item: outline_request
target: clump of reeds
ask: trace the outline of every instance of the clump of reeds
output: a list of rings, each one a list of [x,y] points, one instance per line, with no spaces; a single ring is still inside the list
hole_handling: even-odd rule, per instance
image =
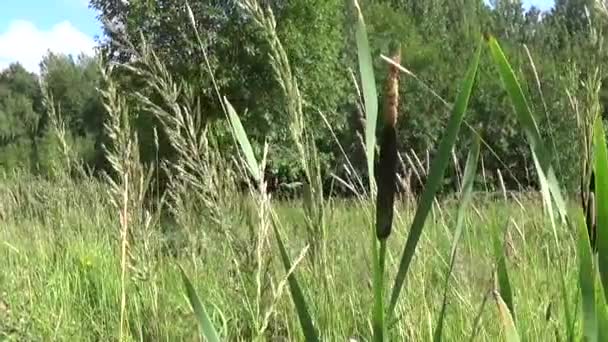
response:
[[[138,270],[133,262],[132,248],[134,243],[145,243],[146,241],[136,241],[137,237],[142,237],[141,232],[135,230],[149,227],[151,222],[148,212],[144,209],[145,197],[150,185],[152,173],[152,168],[146,170],[141,162],[139,155],[138,139],[131,125],[132,116],[124,96],[120,94],[115,83],[112,78],[112,64],[106,68],[100,68],[103,81],[103,87],[100,91],[107,116],[107,120],[104,124],[104,130],[108,137],[110,144],[104,145],[105,155],[114,173],[105,177],[109,186],[108,190],[113,206],[118,210],[120,233],[120,264],[121,272],[120,327],[119,334],[121,341],[128,330],[127,321],[127,282],[129,269]]]

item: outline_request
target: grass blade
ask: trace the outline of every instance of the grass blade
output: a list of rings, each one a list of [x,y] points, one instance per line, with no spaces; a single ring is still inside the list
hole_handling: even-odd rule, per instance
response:
[[[494,236],[494,250],[496,262],[496,268],[498,284],[501,298],[505,303],[509,309],[510,313],[515,317],[514,303],[510,280],[507,267],[504,241],[502,236],[504,236],[503,231],[497,230]],[[504,232],[505,234],[508,227],[506,224]]]
[[[499,293],[495,291],[494,293],[494,297],[498,307],[500,321],[501,321],[505,334],[505,342],[519,342],[520,340],[518,333],[515,326],[514,321],[508,306],[503,300]]]
[[[366,126],[366,130],[365,134],[368,175],[370,183],[370,187],[373,187],[374,177],[374,161],[376,142],[376,131],[378,112],[378,98],[372,57],[365,22],[359,5],[357,0],[352,0],[357,13],[356,32],[356,37],[360,76],[365,108]]]
[[[581,291],[583,318],[583,330],[586,341],[593,342],[598,340],[598,323],[596,314],[595,281],[595,274],[589,237],[582,212],[578,209],[575,222],[576,228],[578,234],[577,245],[579,264],[579,282]]]
[[[604,127],[600,115],[595,119],[594,130],[594,156],[595,178],[595,191],[597,198],[596,203],[597,207],[596,211],[597,215],[597,226],[596,230],[597,234],[598,262],[600,277],[604,290],[604,297],[608,299],[608,293],[606,292],[608,288],[608,203],[608,157]]]
[[[252,176],[258,184],[261,179],[261,172],[256,159],[251,145],[246,133],[238,116],[234,108],[228,100],[224,98],[225,105],[227,110],[228,117],[236,139],[239,144],[245,158],[246,163],[249,170]]]
[[[474,134],[473,146],[469,153],[466,164],[463,178],[463,182],[460,205],[458,209],[456,229],[452,245],[449,269],[446,278],[444,285],[443,301],[436,329],[434,335],[434,341],[438,342],[441,341],[446,309],[447,309],[447,302],[449,283],[453,270],[456,258],[457,248],[462,234],[464,222],[465,212],[470,202],[476,173],[480,147],[480,141],[478,136]]]
[[[500,76],[512,102],[517,117],[524,129],[526,135],[533,150],[538,156],[542,156],[541,165],[546,165],[548,159],[552,157],[546,153],[539,131],[537,124],[519,83],[510,64],[507,59],[498,42],[494,37],[489,37],[489,45],[492,56],[496,64]]]
[[[211,320],[201,302],[191,282],[184,271],[182,267],[178,265],[180,270],[181,275],[186,289],[186,293],[191,306],[195,314],[197,320],[202,331],[204,338],[209,342],[219,342],[220,340],[215,328]]]
[[[551,162],[550,150],[544,146],[538,127],[519,83],[512,68],[495,38],[489,36],[488,41],[495,64],[513,105],[517,118],[524,129],[532,154],[539,179],[544,204],[550,216],[556,248],[560,248],[560,243],[558,238],[553,207],[554,202],[562,224],[566,224],[567,212],[565,202]],[[568,304],[567,287],[564,270],[565,266],[562,260],[558,258],[559,273],[561,284],[561,293],[564,305],[564,313],[569,340],[574,339],[574,320]]]
[[[477,73],[481,50],[481,44],[480,44],[468,69],[465,79],[464,79],[444,135],[439,146],[438,152],[433,162],[423,194],[415,215],[404,249],[391,295],[390,304],[388,308],[389,317],[394,311],[418,242],[422,233],[426,219],[431,208],[435,195],[441,184],[445,170],[450,160],[451,152],[454,145],[462,122],[464,118]]]
[[[366,125],[365,134],[365,138],[367,166],[370,194],[374,195],[375,184],[374,173],[374,168],[376,144],[376,129],[378,118],[378,96],[371,52],[365,23],[361,9],[357,0],[353,0],[357,18],[356,25],[356,38],[359,68],[365,111]],[[384,338],[384,300],[383,296],[384,288],[384,260],[386,248],[386,241],[379,241],[380,249],[376,240],[376,235],[372,234],[371,240],[372,244],[373,282],[374,299],[373,322],[374,337],[376,341],[382,341]]]
[[[316,331],[300,286],[294,273],[288,274],[288,284],[292,297],[303,331],[306,341],[318,341],[318,335]],[[253,177],[258,182],[262,180],[262,175],[248,138],[240,120],[234,109],[227,99],[224,99],[227,109],[229,118],[236,138],[241,148]],[[273,227],[277,241],[282,262],[286,272],[290,272],[292,267],[292,263],[287,252],[277,226],[277,222],[273,215]]]
[[[319,341],[318,334],[314,326],[312,318],[310,314],[302,291],[294,272],[293,272],[288,275],[288,284],[290,291],[306,341],[313,342]],[[290,271],[292,267],[292,263],[285,247],[279,230],[276,223],[276,221],[273,217],[273,227],[277,241],[282,262],[286,272]]]
[[[566,214],[566,206],[553,169],[551,166],[551,151],[544,146],[538,127],[519,82],[518,81],[513,70],[499,44],[495,38],[490,36],[488,42],[491,53],[506,90],[509,95],[517,117],[524,130],[531,149],[538,159],[538,162],[543,172],[547,176],[548,187],[556,204],[562,222],[565,222]]]

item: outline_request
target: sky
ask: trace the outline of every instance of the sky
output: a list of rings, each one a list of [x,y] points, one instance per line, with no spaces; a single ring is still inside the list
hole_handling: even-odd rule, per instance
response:
[[[101,26],[96,17],[96,13],[88,8],[88,0],[1,0],[2,4],[0,12],[0,70],[17,61],[30,71],[39,73],[39,63],[48,50],[58,53],[71,54],[75,56],[81,53],[92,54],[95,46],[95,37],[101,34]]]
[[[528,7],[532,5],[536,6],[542,10],[547,10],[551,8],[553,6],[554,0],[523,0],[524,4]]]
[[[95,37],[101,34],[101,26],[96,17],[96,13],[88,7],[88,0],[2,0],[3,4],[0,13],[0,71],[11,63],[18,61],[27,69],[38,74],[40,61],[47,51],[76,55],[83,53],[92,54],[95,44]],[[548,9],[553,5],[553,0],[524,0],[526,7],[534,5],[542,9]]]

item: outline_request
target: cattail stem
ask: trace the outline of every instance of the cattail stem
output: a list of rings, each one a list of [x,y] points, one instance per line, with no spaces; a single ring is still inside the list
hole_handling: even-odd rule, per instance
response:
[[[374,307],[373,323],[374,337],[374,341],[381,342],[385,340],[385,336],[386,326],[384,318],[384,273],[385,269],[386,245],[386,240],[380,240],[379,245],[380,245],[378,257],[378,267],[375,268],[374,281],[374,296],[375,300]]]

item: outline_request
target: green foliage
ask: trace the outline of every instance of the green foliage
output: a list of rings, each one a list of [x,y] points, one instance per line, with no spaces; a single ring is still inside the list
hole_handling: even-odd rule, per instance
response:
[[[32,163],[32,156],[34,148],[33,148],[31,140],[24,138],[0,147],[0,156],[3,156],[0,160],[0,168],[5,171],[30,171]]]
[[[420,2],[409,0],[362,0],[360,4],[365,14],[378,97],[382,98],[386,64],[380,57],[392,42],[401,44],[403,65],[418,78],[404,77],[400,91],[401,104],[398,131],[400,153],[432,157],[449,116],[443,99],[455,98],[457,90],[454,86],[479,35],[484,30],[497,36],[528,99],[542,138],[551,142],[546,148],[554,154],[556,174],[568,190],[578,185],[580,167],[570,165],[580,154],[580,145],[570,143],[576,136],[577,114],[586,104],[573,104],[565,93],[566,88],[574,97],[580,93],[579,85],[593,69],[606,63],[601,34],[606,26],[588,0],[557,2],[554,10],[543,14],[536,8],[525,10],[521,1],[496,0],[490,6],[483,0],[436,0]],[[222,104],[215,93],[210,73],[214,75],[220,92],[242,111],[241,119],[248,132],[254,151],[259,154],[267,140],[272,148],[269,170],[284,183],[301,180],[304,173],[290,133],[282,90],[268,57],[272,48],[265,39],[265,34],[240,5],[240,0],[219,1],[205,0],[190,4],[210,64],[208,70],[195,36],[181,1],[136,1],[92,0],[91,5],[108,24],[101,47],[104,56],[120,61],[137,60],[144,42],[168,65],[171,76],[196,87],[204,121],[223,120]],[[348,2],[339,0],[264,1],[274,12],[277,35],[284,47],[302,96],[305,126],[313,133],[324,182],[331,182],[330,173],[342,175],[346,156],[359,172],[366,172],[364,156],[360,148],[361,116],[356,109],[359,104],[348,69],[359,70],[355,41],[356,31]],[[486,147],[481,153],[488,186],[498,188],[497,169],[502,172],[507,189],[538,187],[532,154],[527,147],[499,78],[491,76],[493,66],[490,56],[484,54],[480,62],[479,93],[471,100],[468,124],[477,129]],[[173,152],[153,115],[141,114],[137,120],[143,160],[170,159]],[[124,89],[135,89],[162,102],[157,90],[144,86],[140,76],[126,72],[121,79]],[[448,170],[442,183],[444,191],[457,189],[455,170]],[[224,124],[218,135],[221,151],[233,149]],[[66,103],[66,117],[72,118],[71,108],[80,106],[82,96],[75,94]],[[317,111],[323,113],[345,151],[344,157]],[[50,63],[66,69],[65,79],[77,79],[68,63]],[[466,160],[466,152],[458,147],[455,152],[459,162]],[[159,151],[154,150],[155,128],[160,142]],[[421,183],[412,176],[411,188],[421,188]],[[84,123],[95,122],[100,116],[88,116]],[[531,61],[524,51],[522,43],[530,50]],[[588,19],[583,6],[588,6],[591,15]],[[69,120],[76,130],[79,120]],[[125,44],[125,37],[136,46]]]
[[[12,64],[5,70],[0,73],[0,145],[5,145],[23,138],[30,138],[35,135],[38,129],[40,121],[40,114],[41,96],[35,75],[28,72],[19,64]]]
[[[0,73],[0,148],[5,152],[0,155],[0,167],[6,169],[19,168],[49,176],[58,172],[57,161],[66,146],[70,151],[70,158],[79,163],[92,164],[98,149],[94,143],[100,139],[103,119],[105,114],[96,89],[99,85],[99,73],[95,59],[82,56],[76,62],[71,56],[49,54],[45,56],[41,66],[41,76],[27,72],[20,64],[13,64]],[[46,106],[51,106],[62,122],[54,123],[50,115],[50,108],[45,107],[40,83],[42,83],[52,98]],[[61,137],[57,136],[56,128],[65,129],[65,136]],[[73,170],[61,170],[68,174]],[[62,127],[53,127],[59,123]]]
[[[281,86],[276,80],[275,72],[268,61],[271,48],[264,40],[264,34],[235,0],[221,2],[207,0],[190,3],[205,48],[208,52],[210,68],[223,95],[230,99],[236,108],[247,108],[241,118],[248,131],[254,150],[259,151],[267,139],[274,147],[272,167],[282,173],[285,180],[294,180],[302,174],[287,123],[290,119],[284,108]],[[272,1],[268,3],[274,11],[277,35],[284,45],[290,63],[295,66],[294,72],[304,101],[305,123],[313,132],[325,170],[338,153],[318,114],[320,110],[340,132],[346,124],[346,117],[340,113],[348,98],[348,74],[343,62],[346,49],[344,38],[344,2],[340,0],[299,0],[290,2]],[[103,0],[92,0],[92,7],[99,10],[101,18],[123,26],[124,33],[132,38],[143,37],[166,64],[174,76],[196,86],[199,91],[198,99],[203,107],[206,121],[223,118],[222,106],[213,88],[210,73],[200,70],[205,63],[193,32],[184,24],[190,21],[180,1],[134,1],[127,3]],[[107,40],[103,48],[122,62],[136,56],[130,47],[114,44],[125,36],[106,29]],[[140,85],[137,75],[128,75],[123,82],[128,89]],[[140,89],[145,94],[153,96],[155,89]],[[150,136],[152,129],[140,130],[142,136]],[[154,127],[149,118],[140,125]],[[229,149],[227,139],[221,148]],[[135,39],[133,43],[141,45],[143,41]],[[161,158],[172,152],[161,148],[165,153]],[[151,160],[152,156],[146,155],[143,160]]]
[[[70,56],[49,53],[43,59],[41,66],[41,74],[42,80],[48,88],[53,97],[57,109],[61,114],[69,130],[75,134],[83,135],[85,132],[98,133],[103,113],[97,92],[99,76],[96,60],[82,56],[76,61]]]

